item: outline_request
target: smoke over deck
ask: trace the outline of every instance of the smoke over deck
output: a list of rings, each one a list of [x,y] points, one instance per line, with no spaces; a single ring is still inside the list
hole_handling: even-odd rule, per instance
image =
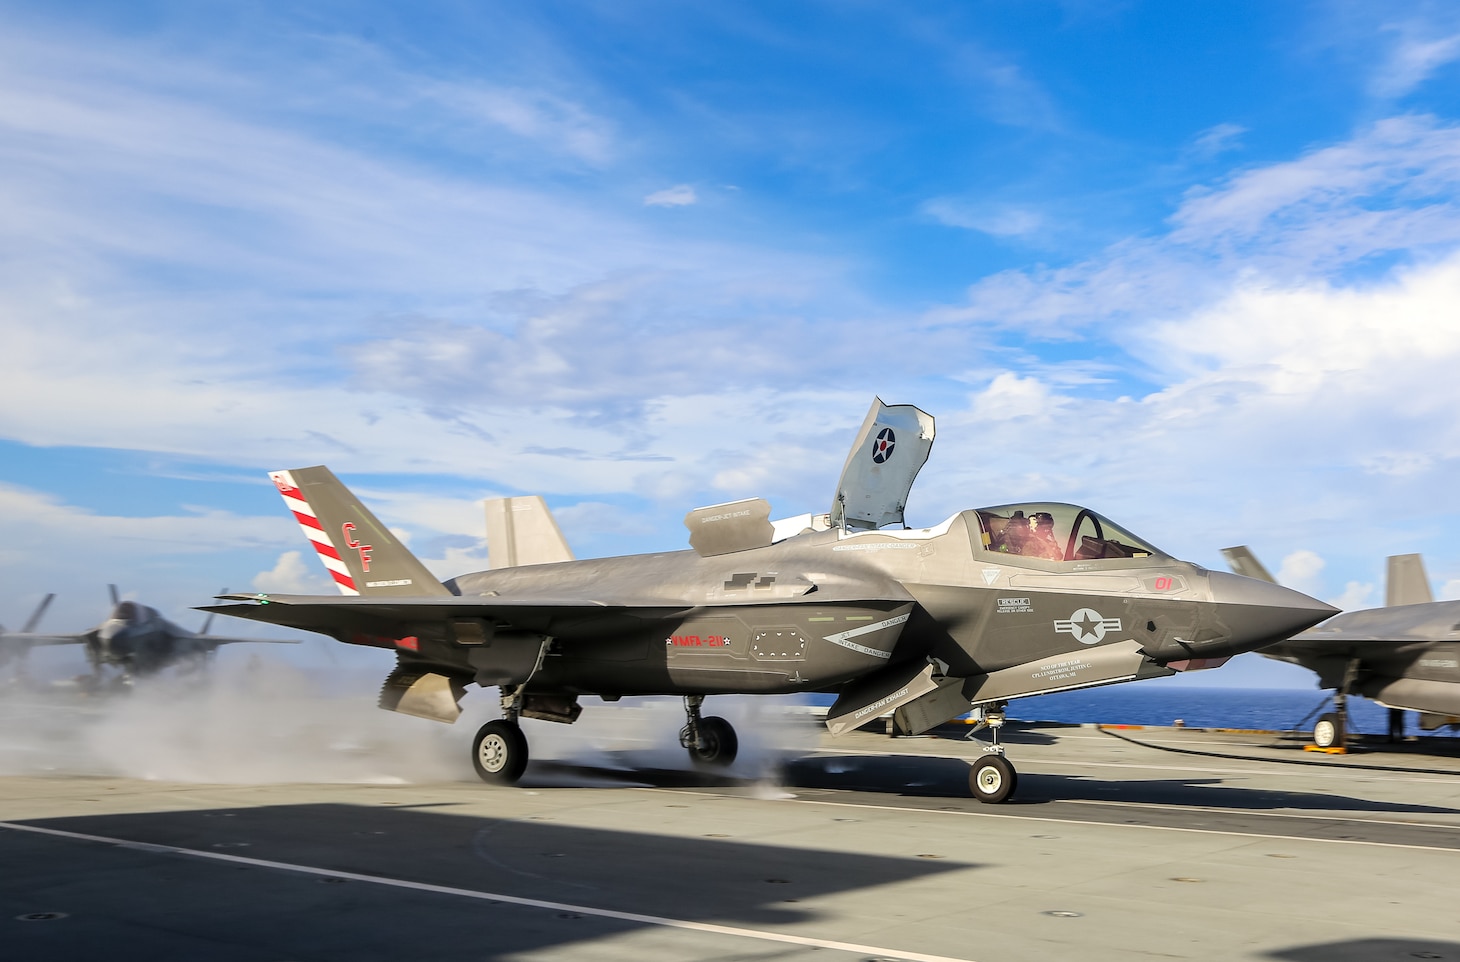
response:
[[[206,677],[172,676],[143,679],[129,690],[94,695],[66,687],[11,687],[0,693],[0,775],[96,775],[184,782],[251,784],[292,782],[388,784],[475,780],[468,755],[475,728],[497,714],[496,690],[469,689],[462,718],[452,727],[376,708],[380,679],[374,672],[321,671],[255,656],[232,664],[220,661]],[[554,783],[598,770],[607,775],[651,768],[688,770],[691,766],[676,737],[685,720],[678,698],[631,699],[609,706],[589,697],[581,720],[571,726],[525,720],[534,761],[544,762],[538,776]],[[786,754],[809,750],[815,742],[815,727],[787,699],[720,695],[706,700],[705,713],[725,716],[738,730],[741,754],[727,774],[752,779],[770,778]]]

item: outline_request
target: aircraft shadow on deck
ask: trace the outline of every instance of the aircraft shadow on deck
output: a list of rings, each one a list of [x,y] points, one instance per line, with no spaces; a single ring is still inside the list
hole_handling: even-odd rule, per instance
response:
[[[1078,775],[1020,773],[1017,794],[1008,804],[1018,806],[1073,801],[1130,802],[1157,805],[1225,808],[1257,812],[1283,809],[1321,812],[1350,811],[1419,814],[1452,814],[1460,810],[1449,807],[1358,799],[1336,793],[1294,792],[1247,788],[1224,781],[1220,776],[1127,780],[1107,780]],[[912,797],[969,798],[969,764],[963,760],[914,756],[817,755],[798,759],[784,766],[781,784],[791,789],[804,788],[889,793]]]
[[[545,820],[488,818],[394,805],[308,804],[207,811],[104,815],[33,820],[29,824],[81,833],[589,907],[696,921],[756,927],[785,926],[822,917],[799,903],[979,867],[968,863],[751,843],[723,837],[714,802],[665,796],[665,817],[702,819],[703,838],[567,826]],[[58,911],[94,922],[87,938],[100,938],[96,925],[121,924],[128,930],[125,943],[145,955],[149,939],[162,939],[152,957],[174,957],[183,942],[212,945],[211,958],[234,958],[219,951],[231,941],[286,958],[309,946],[331,945],[342,956],[355,955],[350,946],[369,946],[357,957],[442,959],[496,957],[626,933],[645,925],[550,908],[520,907],[410,890],[0,830],[0,854],[14,881],[0,885],[0,904],[15,912]],[[12,934],[40,936],[40,926]],[[68,930],[47,930],[53,940]]]
[[[1423,939],[1365,938],[1296,947],[1265,953],[1263,957],[1291,962],[1392,962],[1407,962],[1412,959],[1449,960],[1460,960],[1460,942]]]

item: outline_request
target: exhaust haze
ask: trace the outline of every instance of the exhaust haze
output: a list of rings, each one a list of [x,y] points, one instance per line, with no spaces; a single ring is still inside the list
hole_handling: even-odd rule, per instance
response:
[[[499,715],[496,689],[469,688],[458,723],[450,726],[376,708],[383,672],[308,668],[282,660],[255,656],[234,662],[219,661],[206,675],[171,674],[146,678],[123,690],[91,694],[66,684],[0,689],[0,775],[89,775],[221,784],[314,783],[391,784],[475,780],[469,755],[472,736],[482,723]],[[556,765],[529,766],[527,780],[563,784],[635,781],[630,772],[648,769],[687,771],[694,769],[677,738],[685,718],[678,698],[628,698],[610,705],[588,696],[580,720],[571,726],[524,719],[533,761]],[[725,716],[739,734],[739,756],[725,774],[753,780],[773,779],[782,760],[815,747],[816,725],[792,697],[715,696],[707,699],[703,714]]]

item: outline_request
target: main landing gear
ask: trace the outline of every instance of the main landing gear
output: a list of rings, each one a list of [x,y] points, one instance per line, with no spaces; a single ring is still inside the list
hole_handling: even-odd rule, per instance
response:
[[[729,766],[735,759],[738,748],[738,739],[733,728],[725,719],[718,717],[701,717],[700,710],[704,699],[704,695],[686,695],[684,701],[687,723],[680,731],[680,743],[688,752],[692,761],[706,765],[721,767]]]
[[[501,697],[503,718],[489,722],[479,729],[473,741],[472,758],[474,769],[483,781],[493,784],[509,785],[518,782],[525,770],[529,755],[528,743],[519,723],[522,701],[520,689],[503,687]]]
[[[1343,707],[1337,712],[1322,713],[1315,724],[1312,735],[1314,745],[1320,748],[1327,749],[1337,747],[1343,747],[1346,739],[1346,711]]]
[[[1312,735],[1314,744],[1317,748],[1341,752],[1346,749],[1348,716],[1347,707],[1347,698],[1357,678],[1359,663],[1357,659],[1351,659],[1346,666],[1344,676],[1334,695],[1334,711],[1322,714],[1315,724]]]
[[[508,785],[517,782],[525,771],[529,753],[527,741],[517,722],[500,719],[486,723],[476,734],[473,746],[473,765],[479,777],[485,782]]]
[[[517,782],[525,772],[529,757],[528,743],[519,723],[523,710],[523,696],[520,688],[503,687],[501,699],[502,718],[486,723],[476,732],[472,748],[473,768],[483,781],[493,784],[509,785]],[[719,717],[702,717],[700,713],[704,695],[685,696],[686,724],[680,732],[680,740],[694,763],[724,768],[734,761],[738,748],[738,737],[729,722]],[[529,717],[541,718],[541,705],[533,704]]]
[[[970,786],[973,796],[982,802],[993,804],[1002,803],[1011,797],[1017,787],[1018,776],[1014,766],[1006,759],[1004,747],[998,743],[998,731],[1004,725],[1006,704],[1001,702],[982,707],[978,725],[969,733],[969,737],[986,726],[990,730],[992,742],[984,751],[984,756],[972,767],[970,775]]]

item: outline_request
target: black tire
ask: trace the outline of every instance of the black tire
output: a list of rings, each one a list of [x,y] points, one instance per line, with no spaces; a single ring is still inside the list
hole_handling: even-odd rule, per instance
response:
[[[516,783],[524,773],[528,760],[528,743],[519,726],[506,720],[494,720],[484,725],[477,733],[473,741],[472,756],[473,765],[478,776],[486,783],[508,785]]]
[[[688,750],[692,760],[697,763],[722,767],[729,766],[734,760],[738,751],[738,738],[731,724],[721,717],[712,716],[703,718],[699,721],[699,731],[704,747],[691,746]]]
[[[1341,747],[1345,739],[1344,722],[1342,716],[1336,713],[1325,713],[1318,718],[1313,731],[1313,741],[1316,746],[1322,748]]]
[[[973,766],[970,775],[970,786],[973,796],[982,802],[993,804],[1003,803],[1012,795],[1017,786],[1017,773],[1011,764],[1001,755],[987,755]]]

